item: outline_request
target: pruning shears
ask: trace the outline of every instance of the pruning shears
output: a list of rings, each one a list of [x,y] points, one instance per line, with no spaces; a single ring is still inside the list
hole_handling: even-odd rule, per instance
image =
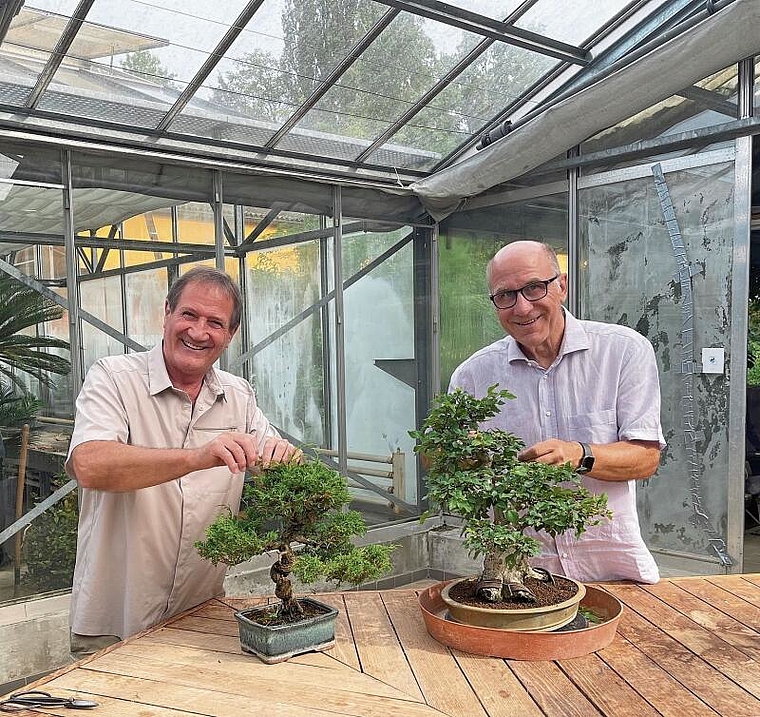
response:
[[[98,706],[97,702],[75,698],[67,697],[56,697],[47,692],[34,690],[12,694],[10,697],[0,702],[0,711],[7,712],[13,712],[40,707],[64,707],[72,709],[90,709]]]

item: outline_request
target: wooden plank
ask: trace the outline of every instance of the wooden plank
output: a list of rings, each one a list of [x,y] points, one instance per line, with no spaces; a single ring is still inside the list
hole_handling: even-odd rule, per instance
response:
[[[687,714],[691,717],[716,717],[717,713],[703,702],[648,656],[619,634],[610,645],[597,653],[604,661],[664,717],[682,717]]]
[[[746,579],[746,576],[740,575],[723,575],[719,576],[707,576],[704,581],[722,588],[730,593],[743,599],[756,607],[760,607],[760,591],[759,587]]]
[[[743,577],[744,579],[756,587],[760,587],[760,574],[754,573],[756,574],[744,574]]]
[[[547,661],[529,662],[525,661],[510,660],[506,662],[538,705],[546,717],[599,717],[600,712],[569,679],[556,663]]]
[[[338,593],[316,595],[318,600],[335,608],[339,611],[335,624],[335,647],[329,651],[330,656],[355,670],[360,671],[360,666],[358,654],[354,641],[343,595]]]
[[[621,618],[618,628],[619,635],[627,639],[670,675],[712,708],[720,714],[735,717],[757,717],[760,713],[760,702],[727,677],[682,645],[679,641],[668,635],[640,616],[628,605]],[[617,588],[607,587],[612,592],[617,592]]]
[[[469,654],[453,650],[453,655],[471,686],[479,698],[489,717],[542,717],[543,713],[505,662],[499,659]]]
[[[756,696],[760,695],[760,664],[718,636],[705,629],[683,614],[640,587],[618,585],[609,587],[611,591],[633,609],[683,645]]]
[[[595,704],[602,714],[618,717],[657,717],[658,713],[623,679],[598,656],[592,653],[587,655],[558,662],[564,672],[581,691]]]
[[[97,672],[86,669],[76,669],[50,682],[50,691],[66,688],[91,695],[97,701],[99,695],[131,702],[134,710],[125,714],[131,717],[141,717],[147,707],[157,706],[184,711],[186,715],[203,715],[207,717],[237,717],[250,714],[264,714],[268,717],[292,717],[297,714],[301,717],[336,717],[334,712],[311,706],[295,706],[287,702],[262,701],[254,697],[190,686],[169,684],[153,679],[138,679],[126,676]]]
[[[452,717],[486,717],[486,712],[449,649],[436,641],[427,633],[414,591],[384,591],[381,596],[410,665],[421,688],[426,702]]]
[[[647,591],[664,601],[703,627],[718,634],[723,639],[755,659],[760,659],[760,634],[756,631],[760,623],[760,609],[753,606],[722,589],[705,581],[697,582],[684,583],[662,583],[646,587]]]
[[[186,664],[156,659],[143,655],[140,659],[114,651],[89,664],[88,669],[139,679],[155,680],[166,686],[197,688],[254,699],[262,708],[268,704],[286,703],[300,709],[315,706],[339,714],[373,717],[402,714],[413,716],[428,716],[432,711],[423,704],[411,700],[401,692],[344,666],[339,670],[320,670],[307,666],[287,662],[274,665],[265,665],[257,660],[249,662],[247,668],[242,670],[227,659],[222,663],[213,663],[188,669]]]
[[[198,607],[192,614],[197,617],[202,617],[220,620],[226,620],[231,622],[235,622],[234,611],[231,607],[218,601],[211,601]]]
[[[203,617],[198,617],[194,614],[172,622],[170,626],[171,629],[191,631],[214,635],[223,635],[237,637],[239,640],[239,633],[237,623],[226,620],[220,620]]]
[[[402,699],[404,695],[399,690],[343,666],[336,670],[337,677],[325,676],[325,664],[299,663],[292,660],[274,665],[267,665],[255,657],[242,652],[238,655],[225,655],[223,661],[217,653],[201,649],[170,645],[139,643],[125,646],[118,653],[118,660],[138,662],[150,660],[171,664],[183,665],[189,675],[198,670],[218,669],[221,664],[227,674],[245,680],[276,680],[297,678],[304,685],[324,686],[326,680],[339,683],[339,690],[365,690],[372,694]],[[114,671],[114,665],[122,664],[109,654],[92,662],[87,666],[97,670]]]
[[[397,688],[415,700],[422,702],[424,698],[403,650],[379,593],[366,591],[344,593],[346,608],[356,645],[362,672]]]
[[[133,702],[121,700],[98,694],[92,695],[83,690],[73,690],[56,687],[54,694],[58,696],[92,700],[98,702],[98,706],[91,711],[78,712],[92,715],[106,715],[110,717],[191,717],[187,711],[155,706],[137,705]],[[48,715],[55,715],[61,717],[70,717],[78,713],[77,711],[64,707],[47,707],[43,710],[26,710],[12,713],[19,717],[44,717]]]

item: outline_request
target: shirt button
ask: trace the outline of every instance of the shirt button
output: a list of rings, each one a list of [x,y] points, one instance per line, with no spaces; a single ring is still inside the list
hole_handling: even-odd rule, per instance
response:
[[[568,554],[566,553],[562,553],[561,557],[566,559],[568,556]]]
[[[542,377],[543,380],[547,380],[548,379],[548,375],[546,374],[545,373]]]
[[[551,416],[551,411],[546,411],[545,414],[547,417],[550,416]]]

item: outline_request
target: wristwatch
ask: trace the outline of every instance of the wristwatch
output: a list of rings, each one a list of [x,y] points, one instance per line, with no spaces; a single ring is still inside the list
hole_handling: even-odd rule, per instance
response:
[[[582,447],[583,453],[576,472],[580,474],[585,474],[592,470],[595,460],[593,453],[589,444],[581,442],[579,442],[580,446]]]

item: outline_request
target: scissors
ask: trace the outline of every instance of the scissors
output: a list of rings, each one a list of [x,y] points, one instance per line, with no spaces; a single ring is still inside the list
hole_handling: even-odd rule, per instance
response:
[[[0,702],[0,711],[7,712],[12,712],[39,707],[64,707],[74,709],[90,709],[98,706],[98,703],[93,701],[67,697],[56,697],[47,692],[34,690],[12,694],[9,698]]]

